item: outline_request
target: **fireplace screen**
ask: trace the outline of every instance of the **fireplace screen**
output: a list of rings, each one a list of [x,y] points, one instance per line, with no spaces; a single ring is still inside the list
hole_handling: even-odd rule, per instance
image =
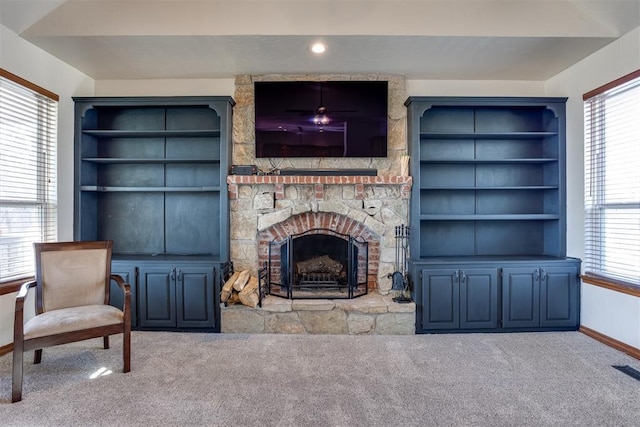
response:
[[[266,279],[261,285],[267,288],[265,293],[292,299],[313,298],[353,298],[367,293],[368,266],[368,243],[360,238],[345,235],[326,229],[312,229],[303,233],[270,242]]]

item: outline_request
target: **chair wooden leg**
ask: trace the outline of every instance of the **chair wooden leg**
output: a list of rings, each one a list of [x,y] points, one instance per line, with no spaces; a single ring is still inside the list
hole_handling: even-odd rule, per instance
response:
[[[22,400],[23,367],[23,348],[22,341],[18,343],[14,343],[13,354],[13,361],[12,384],[12,403],[17,402]]]
[[[131,357],[130,346],[130,342],[131,332],[130,327],[125,326],[123,333],[123,372],[125,373],[130,371],[130,361]]]
[[[109,336],[105,336],[104,335],[103,340],[104,349],[109,349]]]
[[[41,363],[43,350],[42,349],[38,349],[34,351],[34,364],[38,364]]]

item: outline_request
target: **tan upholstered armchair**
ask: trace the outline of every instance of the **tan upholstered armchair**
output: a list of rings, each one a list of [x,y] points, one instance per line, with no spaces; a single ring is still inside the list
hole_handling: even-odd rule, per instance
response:
[[[112,241],[99,241],[97,242],[78,242],[40,243],[34,244],[35,251],[36,271],[35,280],[25,283],[20,290],[16,299],[14,331],[12,393],[12,402],[20,401],[22,397],[23,367],[23,356],[26,351],[34,350],[34,364],[41,363],[42,348],[94,338],[103,337],[104,348],[109,349],[109,335],[123,333],[123,372],[130,371],[130,287],[120,276],[110,274],[111,266]],[[24,323],[24,302],[29,289],[36,286],[36,316]],[[109,305],[111,279],[115,280],[124,293],[124,307],[120,309]]]

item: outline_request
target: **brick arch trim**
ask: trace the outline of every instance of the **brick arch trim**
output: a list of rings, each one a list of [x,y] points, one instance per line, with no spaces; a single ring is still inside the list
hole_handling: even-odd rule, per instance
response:
[[[369,251],[368,282],[369,289],[377,289],[377,283],[378,267],[380,255],[380,236],[365,224],[353,218],[334,212],[306,212],[289,217],[283,221],[272,225],[258,232],[258,257],[260,267],[268,261],[269,243],[275,240],[281,240],[291,235],[300,234],[311,229],[325,229],[345,235],[361,238],[368,242]]]

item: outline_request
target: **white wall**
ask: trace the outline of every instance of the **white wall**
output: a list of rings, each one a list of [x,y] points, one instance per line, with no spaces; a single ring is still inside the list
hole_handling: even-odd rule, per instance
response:
[[[567,208],[568,218],[567,247],[568,255],[583,258],[584,254],[584,205],[583,182],[584,171],[583,94],[640,68],[640,27],[561,73],[546,82],[546,91],[550,94],[569,97],[567,108]],[[590,285],[582,284],[581,325],[640,349],[640,298]]]
[[[94,83],[92,79],[22,39],[5,27],[0,24],[0,67],[29,81],[59,95],[58,115],[59,119],[58,136],[58,236],[60,240],[71,240],[73,236],[73,106],[72,96],[81,95],[93,95]],[[15,293],[0,296],[0,347],[13,341],[13,318]]]
[[[164,80],[104,80],[96,81],[95,96],[233,96],[235,89],[235,79],[198,79],[182,80],[178,79],[172,80],[168,79]]]
[[[406,88],[408,96],[550,96],[545,93],[544,82],[534,81],[505,81],[493,80],[489,81],[481,80],[467,81],[445,80],[407,80],[406,84]]]
[[[0,297],[0,347],[8,344],[13,341],[13,329],[14,307],[15,307],[14,302],[17,293],[13,293],[1,296]]]
[[[589,91],[640,68],[640,27],[599,51],[550,79],[546,83],[546,91],[555,95],[569,97],[567,108],[567,150],[568,162],[567,166],[568,198],[568,253],[573,256],[582,257],[584,253],[584,240],[583,236],[584,224],[584,198],[582,185],[584,173],[584,124],[582,95]]]
[[[22,39],[6,27],[0,25],[0,67],[29,81],[59,95],[58,116],[59,120],[58,137],[58,231],[59,239],[69,240],[73,238],[73,124],[74,106],[71,96],[94,95],[94,81],[89,77]]]
[[[1,347],[13,342],[13,322],[15,310],[15,299],[17,295],[17,292],[0,296],[0,347]],[[24,314],[25,319],[29,319],[35,315],[35,292],[30,291],[24,305],[25,309]]]

